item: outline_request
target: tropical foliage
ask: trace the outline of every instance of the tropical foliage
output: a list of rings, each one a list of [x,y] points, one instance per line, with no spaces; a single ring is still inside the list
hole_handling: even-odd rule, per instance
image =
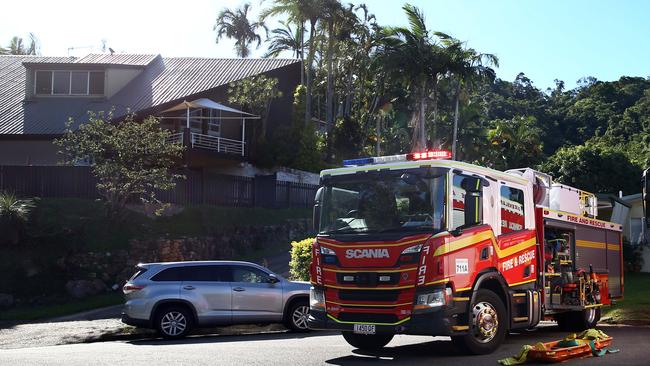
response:
[[[245,3],[238,9],[234,11],[227,9],[223,9],[218,15],[214,29],[217,34],[216,43],[223,37],[231,38],[235,40],[235,52],[240,57],[245,58],[250,55],[250,45],[257,41],[257,49],[261,45],[262,39],[257,32],[260,28],[266,30],[266,28],[262,22],[249,22],[248,15],[250,8],[250,3]]]
[[[317,136],[311,137],[324,165],[338,165],[342,159],[362,156],[395,154],[426,148],[452,149],[455,159],[501,169],[530,166],[546,169],[561,181],[598,191],[638,193],[638,172],[650,162],[650,79],[624,76],[617,81],[603,82],[591,77],[581,78],[574,89],[566,90],[564,81],[556,80],[554,87],[544,90],[538,88],[522,71],[512,82],[498,78],[494,69],[500,64],[495,55],[471,47],[465,42],[450,35],[436,31],[420,9],[407,3],[402,7],[408,21],[405,26],[379,24],[365,4],[347,4],[337,0],[276,0],[262,3],[258,22],[280,19],[279,27],[270,31],[267,43],[267,57],[295,57],[301,59],[303,65],[300,115],[305,129],[300,134],[288,133],[283,137],[305,142],[304,134],[316,129]],[[292,164],[297,160],[279,151],[275,163]],[[307,165],[312,171],[323,164]]]
[[[0,236],[0,244],[9,244],[14,245],[18,243],[24,233],[25,226],[28,220],[34,205],[33,200],[21,199],[14,194],[6,192],[0,192],[0,232],[3,232]]]
[[[22,37],[15,36],[10,40],[9,44],[6,48],[0,46],[0,55],[35,55],[40,54],[40,45],[37,37],[33,33],[29,33],[28,36],[29,40],[27,45]]]

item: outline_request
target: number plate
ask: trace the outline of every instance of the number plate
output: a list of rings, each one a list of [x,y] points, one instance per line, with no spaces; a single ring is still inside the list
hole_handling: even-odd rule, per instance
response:
[[[375,334],[376,332],[376,327],[375,325],[365,324],[354,324],[354,327],[353,332],[356,334]]]

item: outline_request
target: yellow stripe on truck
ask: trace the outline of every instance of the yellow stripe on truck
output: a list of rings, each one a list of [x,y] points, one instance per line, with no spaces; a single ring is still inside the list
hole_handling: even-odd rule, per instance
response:
[[[576,246],[597,249],[606,249],[606,243],[602,242],[589,241],[583,240],[576,240]]]

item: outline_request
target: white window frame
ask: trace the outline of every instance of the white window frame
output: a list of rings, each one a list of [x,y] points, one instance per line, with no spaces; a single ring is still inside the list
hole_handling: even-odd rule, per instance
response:
[[[527,185],[523,185],[499,180],[497,184],[496,195],[495,210],[496,208],[496,225],[495,229],[498,229],[498,233],[499,235],[515,233],[521,231],[531,229],[534,224],[534,211],[532,199],[532,193]],[[524,205],[523,209],[524,215],[524,227],[520,230],[503,233],[502,228],[501,205],[501,187],[504,186],[520,190],[524,193]]]
[[[33,94],[37,96],[60,96],[67,97],[90,96],[90,97],[97,96],[103,96],[105,93],[105,84],[104,87],[104,91],[100,94],[90,94],[90,73],[96,72],[100,72],[105,76],[105,70],[73,70],[51,69],[34,69]],[[54,72],[66,72],[68,76],[69,89],[67,94],[56,94],[53,92],[54,86]],[[86,73],[86,93],[72,93],[72,80],[71,76],[73,72]],[[37,72],[49,72],[51,77],[50,93],[49,94],[37,92]]]

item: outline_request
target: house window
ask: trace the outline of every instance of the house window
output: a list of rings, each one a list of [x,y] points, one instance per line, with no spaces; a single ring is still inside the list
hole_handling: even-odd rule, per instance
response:
[[[502,234],[523,230],[525,227],[525,217],[524,196],[524,192],[519,189],[506,186],[501,186],[500,192],[501,212],[501,229]]]
[[[220,136],[221,134],[221,121],[219,118],[220,111],[212,109],[211,108],[208,112],[210,118],[208,120],[208,134],[211,135],[216,136]]]
[[[52,94],[52,72],[48,71],[37,71],[36,73],[35,90],[35,94]]]
[[[70,72],[62,71],[54,71],[52,78],[53,81],[52,94],[70,94]]]
[[[35,76],[35,81],[34,92],[38,95],[104,95],[104,72],[100,71],[71,71],[57,70],[55,71],[36,71]]]

